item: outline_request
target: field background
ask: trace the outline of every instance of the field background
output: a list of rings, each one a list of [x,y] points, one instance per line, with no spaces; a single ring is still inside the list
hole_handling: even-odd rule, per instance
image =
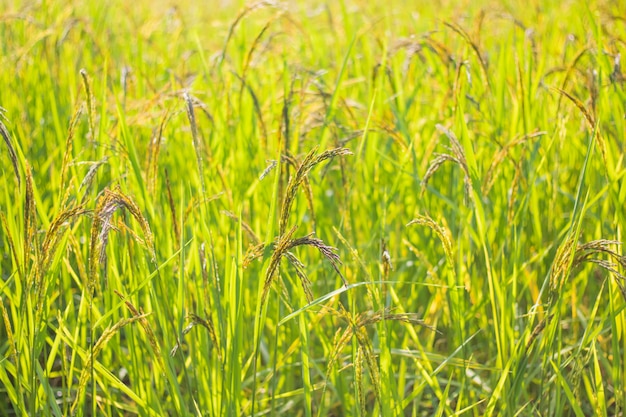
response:
[[[0,255],[0,415],[172,415],[414,416],[453,415],[623,415],[626,407],[626,301],[622,247],[626,205],[624,146],[626,99],[620,53],[626,50],[626,3],[610,1],[340,1],[334,2],[70,1],[0,1]]]

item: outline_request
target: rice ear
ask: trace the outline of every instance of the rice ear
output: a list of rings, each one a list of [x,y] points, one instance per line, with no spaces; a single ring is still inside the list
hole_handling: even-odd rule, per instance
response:
[[[367,334],[363,329],[358,329],[355,333],[359,346],[362,350],[362,354],[370,374],[370,379],[372,383],[376,397],[379,402],[382,401],[380,381],[380,371],[369,336]]]
[[[454,157],[448,154],[437,154],[435,158],[431,162],[425,174],[422,179],[421,184],[421,193],[424,193],[428,185],[430,179],[439,169],[445,162],[453,162],[459,164],[461,163]]]
[[[423,215],[419,215],[407,224],[407,227],[416,224],[425,226],[432,230],[438,236],[442,243],[449,267],[454,268],[453,243],[452,242],[451,233],[445,224],[443,226],[434,221],[431,217]]]
[[[84,86],[87,99],[87,109],[89,125],[89,132],[91,140],[96,140],[95,135],[95,115],[94,117],[95,109],[95,102],[93,98],[93,94],[90,83],[89,77],[87,72],[84,68],[80,70],[80,74],[83,80],[83,84]]]
[[[461,27],[455,23],[451,22],[444,22],[444,25],[448,27],[461,36],[470,46],[476,55],[479,61],[482,74],[484,78],[485,87],[489,88],[491,87],[488,75],[487,67],[487,63],[483,57],[478,46],[471,38],[467,32]]]
[[[45,289],[44,282],[44,276],[54,258],[61,241],[61,230],[67,223],[71,219],[86,213],[82,206],[79,206],[74,208],[62,211],[53,220],[45,235],[41,248],[41,257],[36,267],[35,280],[35,291],[37,295],[37,306],[39,310],[43,306]]]
[[[248,267],[254,260],[259,258],[263,255],[266,245],[260,242],[259,244],[251,246],[247,251],[245,255],[244,254],[243,267],[244,269]]]
[[[220,347],[215,330],[215,327],[212,319],[210,315],[205,319],[196,314],[191,313],[186,317],[192,321],[182,332],[183,336],[190,332],[192,328],[198,325],[202,326],[208,331],[213,347],[216,349],[218,358],[221,363],[222,359],[222,355]],[[175,353],[178,347],[178,343],[171,351]]]
[[[149,224],[134,201],[129,197],[124,194],[118,188],[113,190],[106,189],[104,193],[99,199],[94,212],[90,238],[89,276],[88,285],[91,295],[97,287],[98,271],[99,265],[106,265],[106,248],[109,233],[113,226],[111,221],[113,215],[118,209],[122,208],[129,212],[134,219],[138,222],[143,232],[145,243],[151,256],[153,263],[156,259],[156,255],[153,236]],[[105,286],[106,284],[106,274],[105,276]]]
[[[487,195],[495,183],[497,176],[498,169],[503,162],[507,158],[511,159],[514,163],[516,162],[510,154],[511,149],[530,140],[547,134],[547,131],[536,131],[516,138],[501,147],[494,155],[491,163],[484,177],[483,185],[481,190],[483,195]]]
[[[171,118],[171,114],[169,110],[165,110],[158,128],[153,134],[153,136],[148,146],[146,161],[147,183],[148,192],[152,194],[155,192],[157,179],[158,167],[158,161],[162,143],[163,133],[166,125]]]
[[[35,224],[36,212],[33,185],[33,179],[30,166],[26,161],[25,172],[26,181],[24,212],[24,237],[23,260],[22,265],[26,271],[28,268],[29,260],[31,252],[35,251],[35,262],[37,263],[38,246],[35,241],[36,237],[36,229]],[[33,283],[29,281],[29,286]]]
[[[285,252],[289,250],[289,244],[292,236],[297,228],[295,226],[280,237],[278,239],[275,245],[275,249],[272,253],[267,270],[266,271],[261,297],[261,307],[263,307],[267,299],[268,294],[276,274],[280,265],[281,259]]]
[[[304,190],[311,217],[312,226],[314,233],[316,230],[316,221],[315,210],[313,202],[313,192],[308,176],[305,176],[302,183]],[[281,161],[285,162],[296,170],[298,169],[298,161],[288,152],[281,156]]]
[[[9,249],[13,258],[20,276],[23,278],[24,276],[24,270],[21,264],[15,243],[10,229],[8,225],[7,220],[3,212],[0,212],[0,217],[7,239],[9,245]]]
[[[211,202],[216,200],[220,198],[224,195],[224,191],[216,194],[209,196],[201,198],[202,197],[196,197],[190,200],[186,209],[184,213],[183,218],[186,223],[189,216],[190,216],[194,209],[203,204]]]
[[[357,351],[355,358],[355,382],[358,394],[358,398],[359,408],[362,416],[367,415],[366,409],[365,396],[365,391],[363,381],[363,365],[364,359],[363,348],[360,346],[358,346]]]
[[[244,7],[236,17],[229,27],[228,33],[224,43],[224,45],[218,59],[217,64],[220,64],[224,61],[229,42],[234,34],[236,28],[243,18],[250,13],[255,10],[267,7],[271,7],[278,8],[281,3],[271,0],[260,0],[249,4]]]
[[[137,318],[147,337],[150,345],[153,351],[162,370],[165,370],[165,365],[162,357],[161,350],[156,337],[153,331],[149,321],[147,320],[147,316],[140,307],[139,311],[125,296],[115,289],[115,293],[120,299],[124,301],[126,306],[133,316],[135,318]]]
[[[80,184],[78,189],[79,193],[82,189],[85,189],[83,196],[81,200],[81,204],[83,204],[87,198],[96,174],[99,168],[107,163],[108,163],[108,156],[103,157],[105,158],[93,163],[92,164],[87,173]]]
[[[259,181],[263,180],[278,164],[279,163],[275,160],[268,160],[268,165],[260,175],[259,177]]]
[[[281,236],[285,233],[292,206],[296,196],[297,191],[299,187],[313,167],[328,159],[334,158],[336,156],[351,155],[352,153],[349,149],[343,148],[336,148],[325,151],[316,156],[317,147],[315,147],[305,157],[295,173],[290,179],[286,189],[280,214],[279,225],[279,235]]]
[[[71,155],[72,155],[73,140],[77,124],[82,114],[82,107],[78,106],[75,111],[69,125],[68,132],[61,170],[61,183],[62,189],[65,188],[65,185],[67,170],[70,164]]]
[[[552,90],[567,98],[580,110],[584,117],[590,131],[594,135],[601,153],[605,167],[607,166],[607,154],[606,145],[604,139],[600,133],[600,128],[593,114],[579,99],[567,92],[559,88],[551,87]]]
[[[423,193],[427,185],[428,181],[441,166],[448,161],[453,162],[460,166],[463,172],[464,177],[465,199],[466,203],[471,202],[473,187],[469,169],[463,148],[456,136],[451,130],[440,124],[437,124],[436,127],[438,131],[448,137],[451,145],[449,149],[452,154],[438,154],[434,160],[430,164],[422,180],[421,192]]]
[[[558,294],[558,292],[566,280],[571,269],[576,252],[576,233],[569,233],[557,249],[550,272],[549,279],[549,296],[548,305]]]
[[[174,235],[176,239],[176,243],[181,241],[181,234],[179,222],[173,197],[171,187],[170,179],[169,174],[166,168],[164,171],[165,176],[166,188],[168,200],[168,204],[170,211],[174,231]]]
[[[191,128],[192,136],[192,141],[196,157],[197,169],[200,180],[203,197],[206,193],[206,189],[204,176],[203,159],[202,157],[203,153],[203,148],[202,143],[199,138],[197,125],[194,108],[194,104],[189,93],[187,91],[182,95],[185,102],[185,107]]]
[[[305,267],[303,263],[291,252],[286,252],[285,256],[289,261],[294,268],[299,279],[305,295],[307,302],[310,303],[314,300],[313,294],[311,288],[312,284],[305,272]]]
[[[320,239],[313,237],[313,233],[297,239],[290,240],[287,246],[290,249],[303,245],[312,246],[318,249],[321,254],[329,261],[335,271],[341,278],[344,285],[345,286],[349,285],[339,268],[341,264],[341,260],[337,253],[337,249],[327,245]]]
[[[4,355],[9,356],[18,355],[18,350],[11,323],[8,313],[5,307],[3,297],[0,296],[0,308],[8,341],[9,348],[7,353]]]

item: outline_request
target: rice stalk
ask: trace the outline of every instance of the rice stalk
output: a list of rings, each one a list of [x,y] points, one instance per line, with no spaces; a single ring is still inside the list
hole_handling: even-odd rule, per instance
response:
[[[619,246],[622,244],[620,241],[603,239],[599,239],[578,245],[573,262],[572,267],[576,268],[587,262],[596,263],[606,269],[607,266],[615,267],[619,265],[619,266],[626,269],[626,257],[621,255],[611,248],[613,246]],[[613,263],[607,263],[604,261],[592,258],[599,255],[606,255],[615,262]],[[618,276],[623,279],[620,273]]]
[[[182,97],[185,101],[185,93],[188,95],[195,110],[196,109],[200,109],[201,113],[205,115],[208,121],[214,126],[215,122],[214,116],[212,114],[209,110],[208,105],[197,97],[191,94],[189,90],[185,89],[174,95],[177,97]],[[177,112],[173,114],[178,114]],[[184,110],[185,112],[188,110]]]
[[[23,386],[22,377],[19,368],[21,366],[20,361],[20,352],[7,310],[4,304],[4,300],[2,296],[0,296],[0,307],[6,333],[6,337],[8,344],[8,349],[3,354],[4,358],[3,361],[8,360],[12,358],[16,370],[15,375],[15,381],[14,388],[16,392],[17,402],[23,404],[23,396],[22,392]]]
[[[409,151],[409,143],[407,143],[407,139],[396,129],[394,127],[387,125],[384,121],[372,122],[377,124],[375,127],[368,130],[371,132],[381,132],[389,136],[399,147],[403,152]],[[364,132],[364,130],[358,130],[360,137]]]
[[[312,233],[303,237],[291,240],[289,244],[289,249],[299,246],[310,246],[314,247],[328,260],[335,271],[341,278],[344,285],[345,286],[349,285],[339,269],[341,261],[336,248],[326,245],[320,238],[312,237],[314,233]]]
[[[613,83],[623,83],[626,79],[626,77],[622,74],[621,69],[621,53],[617,53],[614,55],[614,59],[613,70],[610,75],[610,81]]]
[[[455,80],[454,78],[453,89],[454,107],[458,109],[458,101],[461,96],[461,92],[462,82],[461,84],[462,76],[462,70],[465,69],[465,72],[468,83],[471,87],[471,72],[470,65],[469,61],[462,61],[456,65]],[[470,95],[466,94],[465,95],[466,98],[470,99]],[[475,103],[475,100],[471,99],[473,103]]]
[[[84,257],[78,240],[74,234],[70,233],[68,236],[69,250],[73,252],[75,256],[74,259],[78,268],[78,274],[81,279],[86,280],[88,276],[87,270],[87,266],[85,264]],[[69,264],[69,257],[65,258],[65,262]]]
[[[265,33],[269,28],[280,16],[275,16],[265,24],[253,41],[246,55],[243,63],[241,79],[246,81],[248,69],[252,61],[252,56],[254,52],[260,43],[262,38]],[[240,101],[244,86],[243,82],[239,93]]]
[[[566,90],[567,84],[575,70],[577,70],[578,64],[585,55],[587,53],[592,51],[591,47],[587,45],[577,51],[572,60],[565,70],[565,75],[561,84],[560,90]],[[557,112],[561,107],[561,97],[559,97],[557,108]],[[565,54],[565,49],[564,47],[563,64],[564,66],[566,57]]]
[[[242,88],[246,87],[245,88],[249,93],[251,97],[253,102],[253,106],[261,127],[261,131],[262,135],[261,139],[262,147],[265,148],[267,147],[268,138],[268,134],[266,126],[264,121],[260,103],[258,97],[249,83],[235,72],[231,70],[231,73],[241,82]]]
[[[570,234],[566,240],[559,246],[549,277],[549,292],[547,305],[551,306],[560,293],[565,283],[574,269],[579,268],[587,263],[597,265],[612,275],[625,301],[626,301],[626,276],[618,271],[618,267],[626,268],[626,257],[621,255],[610,247],[621,244],[619,241],[602,239],[592,241],[582,244],[575,245],[574,234]],[[552,313],[537,324],[533,330],[526,345],[527,350],[544,329],[554,313]],[[608,256],[612,260],[598,259],[600,255]]]
[[[548,322],[552,317],[553,316],[552,314],[545,317],[534,327],[534,328],[526,343],[526,350],[529,350],[534,342],[544,330]]]
[[[359,255],[358,250],[354,248],[340,232],[337,228],[333,226],[332,228],[337,237],[348,250],[353,258],[357,263],[363,272],[366,276],[368,281],[372,281],[372,277],[370,272],[363,258]],[[369,286],[367,286],[367,291],[370,291]]]
[[[424,39],[428,36],[424,34],[421,40],[417,41],[411,38],[399,38],[390,49],[390,55],[395,55],[402,50],[406,50],[406,55],[401,66],[401,72],[405,77],[409,72],[411,63],[416,55],[422,64],[426,64],[427,62],[424,52],[425,46],[428,50],[428,45]],[[432,48],[431,51],[436,53]]]
[[[72,416],[73,415],[89,380],[93,365],[98,355],[115,334],[126,325],[139,321],[148,316],[144,314],[145,315],[137,315],[130,318],[122,318],[111,327],[107,327],[95,344],[81,372],[74,402],[71,407]]]
[[[295,226],[286,233],[282,234],[277,240],[274,247],[265,276],[261,299],[261,306],[264,305],[276,273],[279,267],[283,255],[290,249],[289,245],[291,241],[291,238],[297,228]]]
[[[284,253],[284,255],[292,266],[293,266],[304,291],[307,302],[312,302],[314,298],[311,290],[312,284],[305,271],[305,266],[297,257],[294,253],[288,251]],[[244,256],[243,263],[243,268],[245,269],[256,259],[262,257],[265,251],[266,247],[263,243],[256,243],[249,248]],[[275,250],[275,246],[271,247]]]
[[[11,137],[7,128],[3,122],[4,115],[0,107],[0,135],[3,139],[7,148],[13,169],[15,177],[19,186],[21,186],[21,179],[19,174],[17,154],[11,140]]]
[[[233,220],[237,223],[240,223],[243,230],[248,235],[251,240],[253,245],[257,245],[261,243],[261,240],[250,226],[250,225],[241,219],[233,213],[227,210],[222,210],[221,213],[225,215],[229,218]]]
[[[386,246],[386,244],[383,240],[382,245],[382,247],[381,260],[383,268],[383,274],[384,280],[387,280],[389,276],[389,272],[393,270],[393,266],[390,254]]]
[[[279,132],[282,134],[282,138],[281,142],[283,147],[283,153],[288,156],[291,145],[290,143],[291,139],[291,120],[290,116],[291,114],[290,107],[293,100],[294,92],[295,75],[291,77],[287,96],[283,93],[282,98],[283,104],[282,104],[280,124]],[[286,175],[289,176],[289,164],[286,167]]]
[[[448,47],[444,43],[440,42],[433,38],[431,34],[428,34],[425,38],[425,43],[430,51],[431,51],[439,58],[442,63],[444,67],[451,66],[455,66],[455,60],[452,53]]]

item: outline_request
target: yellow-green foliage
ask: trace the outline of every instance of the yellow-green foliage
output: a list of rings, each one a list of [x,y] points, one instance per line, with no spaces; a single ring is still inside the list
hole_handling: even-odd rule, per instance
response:
[[[621,61],[626,51],[626,2],[605,0],[329,1],[114,0],[108,1],[0,0],[0,333],[0,416],[35,415],[245,416],[250,415],[338,416],[527,415],[623,415],[626,409],[626,290],[623,249],[626,199],[624,151],[626,128],[626,85]]]

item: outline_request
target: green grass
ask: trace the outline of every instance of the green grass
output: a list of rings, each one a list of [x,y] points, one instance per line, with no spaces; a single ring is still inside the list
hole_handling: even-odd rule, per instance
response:
[[[622,247],[626,200],[624,149],[626,94],[620,59],[626,48],[625,4],[606,0],[419,2],[384,1],[294,2],[141,1],[81,2],[0,0],[0,215],[0,416],[25,415],[255,416],[623,415],[626,405],[626,263]]]

